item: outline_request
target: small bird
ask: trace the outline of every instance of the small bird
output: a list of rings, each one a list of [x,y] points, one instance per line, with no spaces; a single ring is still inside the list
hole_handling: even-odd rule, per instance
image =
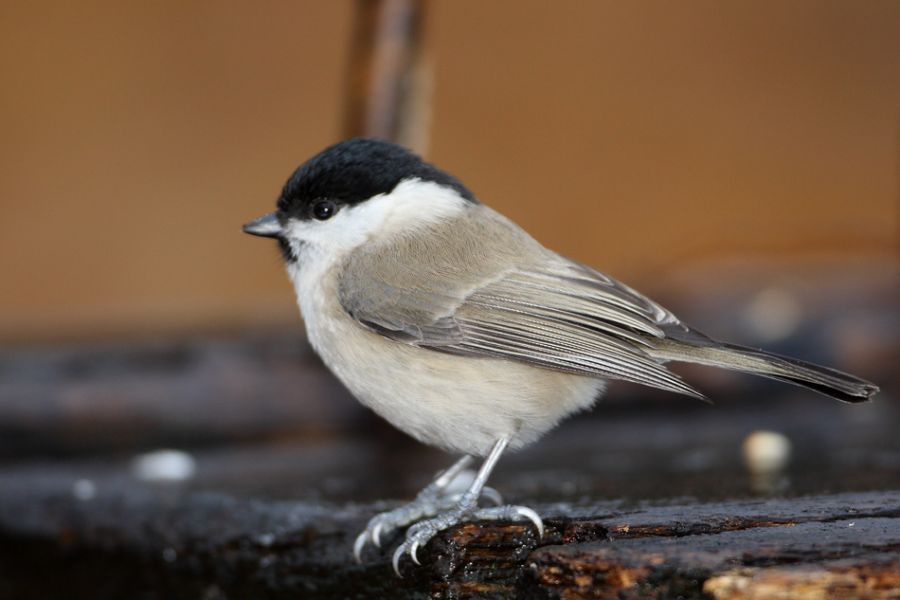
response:
[[[390,141],[357,138],[334,144],[302,164],[287,181],[277,201],[277,210],[244,225],[243,232],[277,240],[306,325],[308,340],[330,370],[366,406],[419,441],[462,456],[437,476],[411,503],[373,517],[353,545],[358,562],[366,543],[378,545],[386,533],[411,525],[392,558],[395,572],[405,553],[418,565],[417,551],[439,531],[468,519],[530,520],[542,535],[542,519],[528,507],[503,505],[486,481],[503,451],[530,445],[568,416],[592,406],[610,379],[628,381],[703,399],[702,395],[665,366],[672,361],[721,367],[795,384],[848,403],[863,402],[879,390],[876,385],[842,372],[755,349],[719,342],[689,327],[663,307],[613,278],[547,249],[509,219],[485,205],[457,179]],[[485,457],[479,471],[463,494],[447,489],[476,457]],[[497,501],[498,506],[479,507],[481,497]]]

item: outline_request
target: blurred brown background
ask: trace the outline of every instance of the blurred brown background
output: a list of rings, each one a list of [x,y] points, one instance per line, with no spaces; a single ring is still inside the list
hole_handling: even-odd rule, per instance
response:
[[[395,51],[402,32],[420,31],[421,51],[411,70],[410,94],[398,136],[467,183],[482,200],[513,218],[551,248],[600,268],[660,300],[688,323],[715,337],[847,370],[882,387],[874,401],[856,406],[832,402],[802,389],[722,370],[680,364],[674,368],[716,405],[617,382],[594,412],[568,420],[538,444],[506,457],[492,481],[510,502],[553,502],[547,516],[600,500],[718,499],[899,490],[900,475],[900,1],[683,1],[391,0],[251,2],[0,2],[0,591],[0,597],[72,598],[272,597],[273,583],[289,597],[363,597],[362,593],[331,593],[314,581],[322,574],[362,587],[370,580],[343,569],[352,539],[319,518],[413,496],[449,457],[425,448],[357,403],[308,348],[276,244],[241,234],[241,224],[272,209],[283,182],[300,162],[357,127],[381,97],[363,84],[389,81],[366,68]],[[747,450],[759,439],[777,440],[779,465],[762,474]],[[425,7],[422,28],[395,26],[404,19],[374,19],[404,5]],[[309,564],[271,562],[272,552],[294,556],[300,539],[313,542]],[[525,564],[483,562],[493,573],[530,573]],[[844,568],[842,544],[816,538]],[[388,553],[366,570],[386,582]],[[745,566],[775,565],[768,545],[763,560],[745,553]],[[283,536],[271,533],[284,509],[292,523]],[[215,546],[239,522],[249,535]],[[678,594],[699,581],[699,570],[678,579]],[[799,509],[802,515],[823,514],[814,497]],[[459,573],[470,579],[469,562],[453,560]],[[869,538],[852,555],[873,556]]]
[[[549,246],[638,285],[707,259],[745,256],[790,259],[841,255],[862,263],[890,261],[897,251],[900,115],[900,3],[896,2],[494,2],[444,0],[431,3],[425,30],[431,94],[427,156],[468,183],[483,200],[511,216]],[[341,136],[353,3],[308,1],[297,3],[4,3],[0,9],[0,165],[0,273],[0,337],[8,341],[240,327],[299,320],[274,247],[241,234],[239,224],[270,209],[283,181],[298,163]]]

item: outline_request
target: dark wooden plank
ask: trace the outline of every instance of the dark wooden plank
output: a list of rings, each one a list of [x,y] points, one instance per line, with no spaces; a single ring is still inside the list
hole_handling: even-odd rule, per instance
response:
[[[539,542],[530,528],[516,524],[466,524],[443,533],[422,552],[423,567],[404,562],[405,579],[395,579],[388,566],[389,550],[367,553],[365,565],[355,565],[349,556],[353,537],[369,516],[385,504],[366,505],[246,500],[219,493],[190,492],[176,486],[147,485],[122,476],[99,481],[93,497],[73,494],[74,476],[37,468],[0,473],[0,591],[36,590],[51,596],[64,590],[68,597],[112,598],[139,595],[150,598],[242,597],[367,598],[393,597],[548,598],[609,597],[733,597],[748,586],[762,590],[779,580],[820,592],[835,585],[868,590],[870,598],[886,598],[900,555],[900,492],[854,493],[801,498],[694,504],[632,504],[620,501],[538,507],[547,517],[547,536]]]
[[[890,581],[896,581],[900,559],[900,517],[894,509],[888,517],[876,516],[880,511],[867,515],[833,514],[828,521],[791,519],[779,526],[766,520],[757,528],[751,519],[743,522],[745,529],[720,531],[713,525],[708,528],[710,533],[665,538],[635,537],[610,543],[593,543],[541,548],[529,556],[529,579],[534,597],[551,598],[589,597],[595,598],[700,596],[705,593],[724,598],[751,597],[779,581],[794,588],[787,597],[826,598],[836,579],[858,591],[875,587],[883,591],[869,597],[889,597]],[[797,505],[808,506],[810,499],[802,499]]]

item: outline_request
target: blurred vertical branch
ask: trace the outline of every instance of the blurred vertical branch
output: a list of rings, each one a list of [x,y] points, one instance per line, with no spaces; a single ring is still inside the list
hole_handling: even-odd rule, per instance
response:
[[[347,86],[344,125],[344,137],[363,136],[377,137],[395,141],[422,153],[427,149],[428,140],[431,73],[423,59],[423,25],[427,0],[357,0]]]

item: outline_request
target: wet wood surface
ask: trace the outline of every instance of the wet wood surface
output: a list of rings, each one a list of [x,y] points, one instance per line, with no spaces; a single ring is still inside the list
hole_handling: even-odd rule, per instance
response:
[[[187,492],[175,486],[137,484],[125,477],[94,481],[94,492],[86,495],[73,477],[23,469],[0,475],[0,591],[4,597],[142,598],[656,598],[660,597],[721,598],[827,597],[898,598],[900,570],[900,492],[874,492],[708,503],[629,503],[620,501],[536,506],[546,518],[547,534],[539,541],[530,527],[518,524],[468,523],[445,531],[424,549],[420,568],[405,560],[402,580],[393,575],[388,562],[393,539],[384,550],[367,552],[362,566],[351,560],[352,541],[369,516],[386,506],[249,500],[221,493]]]

